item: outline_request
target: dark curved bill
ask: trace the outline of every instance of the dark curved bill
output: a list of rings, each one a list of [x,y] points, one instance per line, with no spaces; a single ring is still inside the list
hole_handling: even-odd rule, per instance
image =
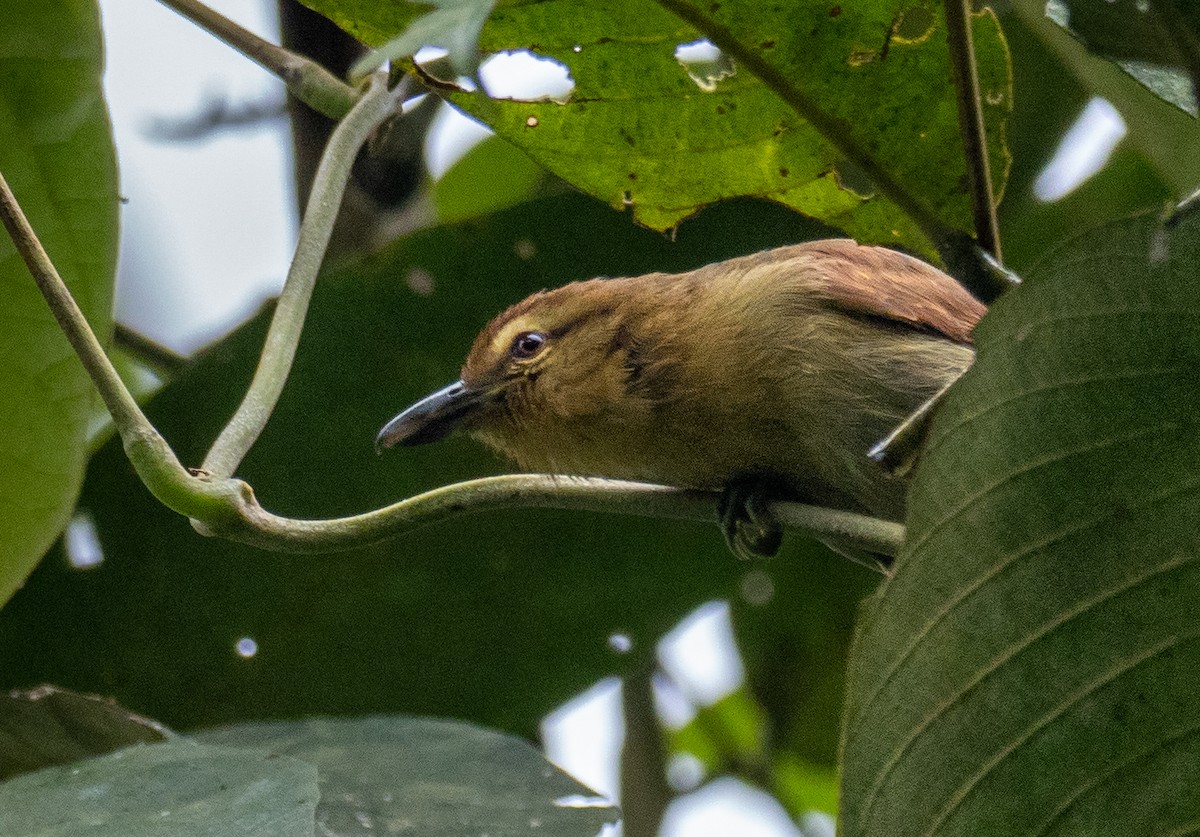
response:
[[[454,430],[481,402],[481,394],[459,380],[417,401],[388,422],[378,433],[375,444],[377,453],[397,445],[412,446],[438,441]]]

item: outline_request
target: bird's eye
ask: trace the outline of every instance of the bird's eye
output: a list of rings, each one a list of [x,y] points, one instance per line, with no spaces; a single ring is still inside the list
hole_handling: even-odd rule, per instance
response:
[[[544,346],[547,339],[545,335],[539,332],[522,332],[514,338],[510,352],[513,357],[521,359],[531,358],[540,352]]]

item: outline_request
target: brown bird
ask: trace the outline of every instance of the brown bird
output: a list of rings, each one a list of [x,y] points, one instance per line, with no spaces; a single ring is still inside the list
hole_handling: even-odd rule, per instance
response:
[[[462,428],[526,470],[632,479],[696,488],[764,484],[792,499],[899,520],[905,511],[905,483],[866,457],[868,449],[973,362],[972,330],[986,309],[952,278],[923,262],[892,250],[841,240],[826,240],[775,249],[718,263],[685,273],[584,281],[532,295],[495,318],[476,338],[457,382],[411,405],[380,430],[376,447],[424,444]],[[773,552],[779,541],[768,537],[752,551]]]

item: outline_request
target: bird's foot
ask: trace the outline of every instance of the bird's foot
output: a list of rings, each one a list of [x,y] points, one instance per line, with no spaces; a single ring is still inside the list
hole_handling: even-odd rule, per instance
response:
[[[745,560],[775,556],[781,545],[784,530],[769,509],[769,502],[777,497],[769,484],[759,479],[737,480],[727,486],[718,502],[718,515],[727,545],[733,554],[740,559]]]

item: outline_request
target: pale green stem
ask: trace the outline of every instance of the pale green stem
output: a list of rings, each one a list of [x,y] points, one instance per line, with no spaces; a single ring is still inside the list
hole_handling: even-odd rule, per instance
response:
[[[318,63],[267,41],[233,22],[196,0],[159,0],[162,4],[171,8],[283,80],[289,92],[299,100],[332,119],[339,119],[348,113],[358,98],[358,90],[339,79]]]
[[[715,522],[719,493],[618,480],[538,474],[514,474],[478,479],[438,488],[378,510],[346,518],[307,521],[274,516],[250,500],[236,514],[197,524],[200,531],[274,550],[307,553],[357,548],[395,536],[417,526],[469,512],[525,507],[617,513],[637,516]],[[895,556],[904,538],[903,525],[846,511],[779,501],[767,507],[783,525],[823,538],[834,539],[867,551]]]
[[[261,357],[252,382],[240,406],[213,445],[202,466],[203,470],[217,477],[231,476],[265,427],[287,380],[301,334],[308,306],[357,152],[372,130],[385,119],[397,112],[407,86],[404,82],[389,92],[383,74],[376,74],[366,92],[351,112],[338,124],[325,149],[316,173],[291,266],[272,318]]]
[[[209,483],[194,489],[195,479],[184,469],[166,443],[147,419],[123,382],[34,232],[4,177],[0,173],[0,217],[60,326],[100,393],[124,442],[126,452],[142,480],[166,505],[188,516],[204,516],[223,503],[213,495],[224,491]]]

